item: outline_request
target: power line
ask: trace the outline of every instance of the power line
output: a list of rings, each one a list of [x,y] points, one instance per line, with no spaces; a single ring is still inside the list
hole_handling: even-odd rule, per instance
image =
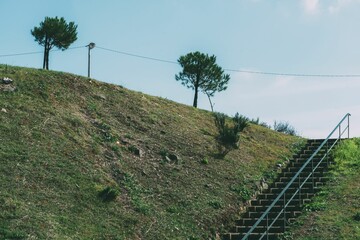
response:
[[[22,53],[8,54],[0,55],[0,57],[9,57],[18,56],[29,55],[43,53],[41,50],[41,52],[39,51],[37,52],[30,52]]]
[[[233,72],[246,73],[253,74],[266,75],[283,76],[302,77],[314,77],[333,78],[351,78],[360,77],[360,74],[308,74],[290,73],[286,73],[268,72],[256,71],[244,70],[224,69],[226,71]]]
[[[8,54],[0,55],[0,57],[8,57],[21,56],[28,55],[41,54],[44,52],[42,51],[38,51],[34,52],[28,52],[20,53]],[[85,47],[83,46],[79,46],[75,47],[72,47],[65,50],[71,50]],[[52,52],[61,51],[61,49],[54,49],[49,52]]]
[[[97,47],[97,48],[108,51],[116,53],[130,56],[144,59],[156,61],[161,62],[169,63],[174,64],[178,64],[178,62],[167,60],[156,58],[144,56],[130,53],[116,50],[105,48],[98,46]]]
[[[245,73],[252,74],[265,75],[280,76],[303,77],[308,77],[331,78],[355,78],[360,77],[360,74],[314,74],[292,73],[282,73],[276,72],[254,71],[249,70],[229,69],[224,69],[225,71],[232,72]],[[177,64],[178,65],[179,63],[175,61],[167,60],[151,57],[145,56],[117,50],[106,48],[99,46],[96,47],[96,48],[107,51],[129,56],[134,57],[160,62],[173,64]],[[0,55],[0,57],[8,57],[28,55],[38,54],[43,53],[43,51],[40,51],[36,52],[30,52],[10,54]],[[76,47],[72,47],[67,49],[67,50],[71,50],[86,47],[88,46],[78,46]],[[55,50],[51,50],[51,52],[58,51],[62,51],[59,49],[53,49]]]
[[[360,77],[360,74],[309,74],[289,73],[265,72],[259,71],[242,70],[228,69],[227,69],[223,69],[226,71],[231,72],[235,72],[253,74],[267,75],[280,76],[304,77],[310,77],[329,78],[351,78]],[[109,48],[97,47],[98,48],[104,50],[121,54],[145,59],[150,60],[168,63],[174,64],[178,64],[178,62],[150,57],[139,55],[121,51],[110,49]]]

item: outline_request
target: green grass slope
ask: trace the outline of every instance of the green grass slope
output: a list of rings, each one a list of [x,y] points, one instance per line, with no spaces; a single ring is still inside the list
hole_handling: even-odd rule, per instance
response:
[[[70,74],[0,65],[0,78],[9,77],[15,81],[10,86],[0,85],[0,239],[206,239],[213,238],[231,224],[243,202],[258,190],[259,182],[262,178],[271,179],[276,175],[276,163],[286,160],[298,138],[284,135],[256,125],[247,127],[241,137],[239,149],[231,151],[224,159],[217,159],[216,131],[211,113],[167,100],[128,90],[123,87],[104,83]],[[16,91],[7,91],[14,87]]]
[[[348,140],[341,143],[335,150],[334,155],[336,164],[332,166],[329,176],[330,180],[329,184],[315,197],[314,201],[307,206],[304,211],[305,213],[301,215],[290,231],[286,233],[284,239],[311,240],[337,240],[341,239],[352,240],[360,239],[360,183],[359,179],[360,165],[360,138]]]

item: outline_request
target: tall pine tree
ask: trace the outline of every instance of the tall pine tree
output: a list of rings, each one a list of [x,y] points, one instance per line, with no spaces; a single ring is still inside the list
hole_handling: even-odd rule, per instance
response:
[[[224,74],[224,70],[216,64],[216,58],[214,55],[210,56],[208,54],[204,54],[197,51],[198,52],[192,52],[180,57],[177,62],[179,63],[183,69],[179,74],[175,75],[175,79],[185,86],[194,90],[195,92],[194,94],[193,107],[197,108],[198,99],[198,95],[200,90],[208,96],[212,108],[210,97],[213,97],[216,92],[223,91],[227,89],[227,85],[230,79],[230,75]]]
[[[60,18],[56,17],[55,18],[45,17],[45,21],[41,22],[39,27],[35,27],[31,30],[31,34],[35,37],[35,41],[39,43],[42,46],[44,46],[44,50],[43,69],[49,69],[49,54],[52,48],[55,47],[62,50],[66,50],[71,44],[77,40],[77,25],[73,22],[67,23],[63,17]]]

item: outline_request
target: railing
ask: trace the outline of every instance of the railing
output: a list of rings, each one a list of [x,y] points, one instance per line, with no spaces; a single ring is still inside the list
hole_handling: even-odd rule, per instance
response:
[[[314,174],[319,165],[323,162],[325,158],[328,160],[328,155],[331,150],[347,131],[347,138],[351,137],[350,136],[350,119],[351,114],[347,113],[328,136],[311,156],[303,165],[272,203],[255,223],[242,239],[243,240],[247,240],[250,235],[260,223],[264,220],[266,220],[266,228],[260,237],[259,240],[263,239],[265,236],[269,239],[269,231],[276,221],[283,215],[283,223],[284,231],[287,223],[286,216],[286,208],[291,202],[298,195],[300,206],[301,204],[301,191],[306,182],[312,177],[312,185],[313,189],[315,188],[314,183]],[[279,203],[282,199],[282,209],[274,219],[269,223],[269,214],[274,206]],[[290,187],[295,181],[298,181],[298,188],[292,195],[289,199],[286,199],[286,195],[287,191]],[[318,163],[314,167],[314,158],[320,151],[323,147],[327,147],[325,153]],[[312,170],[310,174],[302,181],[300,175],[303,171],[309,164],[311,164]],[[329,147],[328,141],[333,135],[338,129],[338,136],[333,143]],[[347,118],[346,126],[342,131],[341,126]]]

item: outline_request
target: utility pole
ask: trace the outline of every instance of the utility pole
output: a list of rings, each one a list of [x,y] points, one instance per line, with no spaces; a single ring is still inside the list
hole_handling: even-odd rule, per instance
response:
[[[95,47],[95,43],[92,42],[90,43],[85,47],[88,47],[88,78],[90,78],[90,50],[94,48]]]

